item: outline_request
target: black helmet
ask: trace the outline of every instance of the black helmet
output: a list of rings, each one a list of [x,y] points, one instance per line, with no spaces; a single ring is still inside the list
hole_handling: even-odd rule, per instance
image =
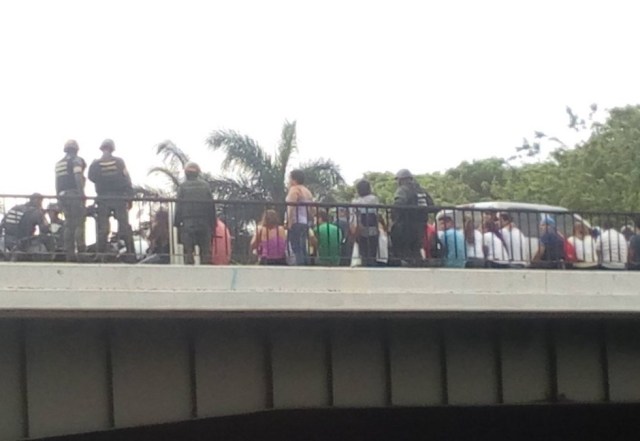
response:
[[[100,150],[104,151],[108,151],[106,150],[113,152],[115,149],[115,145],[113,140],[111,139],[105,139],[102,143],[100,147]]]
[[[405,179],[412,179],[413,177],[412,173],[407,169],[401,169],[396,173],[395,178],[396,180]]]
[[[78,143],[75,140],[71,139],[65,143],[63,151],[66,152],[75,151],[76,153],[79,149]]]
[[[201,172],[200,168],[198,164],[194,162],[189,162],[185,165],[184,170],[185,174],[193,174],[197,175]]]
[[[29,198],[29,203],[42,202],[44,198],[42,194],[38,193],[33,193]]]

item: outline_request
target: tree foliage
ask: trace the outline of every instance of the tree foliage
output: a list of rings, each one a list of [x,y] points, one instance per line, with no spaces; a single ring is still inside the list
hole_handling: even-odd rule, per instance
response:
[[[516,150],[516,155],[509,158],[489,158],[470,162],[466,161],[446,171],[417,175],[416,180],[429,191],[437,204],[448,205],[495,200],[506,200],[557,205],[580,211],[640,211],[640,168],[637,164],[640,159],[640,105],[609,109],[606,121],[598,122],[594,116],[599,108],[594,104],[589,109],[587,117],[582,117],[567,106],[568,127],[584,136],[585,140],[574,146],[542,131],[535,131],[530,142],[527,138]],[[212,133],[207,142],[211,149],[223,151],[225,155],[223,165],[226,170],[234,172],[234,177],[216,177],[205,174],[218,198],[269,201],[283,201],[285,196],[285,181],[292,157],[297,153],[296,123],[284,122],[278,147],[270,154],[251,138],[234,131],[217,131]],[[317,159],[300,165],[307,175],[307,183],[319,201],[348,202],[355,196],[354,186],[345,184],[337,164],[329,159]],[[157,152],[163,159],[165,167],[155,167],[151,172],[165,176],[170,186],[175,187],[179,181],[179,171],[190,158],[169,140],[158,145]],[[397,186],[392,172],[370,171],[362,176],[371,182],[373,192],[378,195],[382,203],[391,204]]]
[[[279,143],[275,155],[270,154],[251,138],[234,131],[226,130],[214,131],[207,140],[208,146],[215,151],[223,151],[225,155],[222,165],[223,169],[234,172],[239,178],[227,178],[229,183],[233,181],[241,182],[245,188],[253,188],[253,193],[239,199],[248,199],[279,202],[285,201],[287,175],[292,157],[298,151],[296,129],[296,122],[284,122]],[[336,163],[327,159],[317,159],[299,166],[305,173],[307,185],[319,200],[323,200],[334,194],[338,187],[344,183],[339,167]]]
[[[557,205],[580,211],[640,211],[640,166],[640,106],[630,106],[611,109],[604,124],[595,121],[594,115],[598,109],[595,104],[590,107],[588,116],[584,119],[570,108],[565,109],[569,118],[568,127],[574,131],[587,133],[586,140],[575,146],[570,146],[558,138],[539,131],[534,133],[532,142],[525,139],[523,145],[516,149],[516,155],[507,159],[491,158],[469,162],[465,161],[450,170],[415,176],[417,181],[429,191],[437,204],[447,205],[494,200],[506,200]],[[368,172],[362,176],[371,182],[373,191],[380,197],[383,203],[392,203],[396,186],[392,172]],[[352,189],[344,188],[341,193],[346,198],[353,194]]]

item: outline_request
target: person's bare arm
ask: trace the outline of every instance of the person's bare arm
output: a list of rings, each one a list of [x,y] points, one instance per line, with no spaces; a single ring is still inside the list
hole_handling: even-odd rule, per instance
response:
[[[540,244],[537,251],[532,260],[533,261],[539,261],[541,260],[543,255],[544,255],[545,249],[545,245],[541,244]]]
[[[262,227],[259,227],[256,231],[254,235],[251,240],[250,245],[250,250],[256,250],[259,242],[259,236],[261,235],[262,231]]]
[[[293,204],[298,201],[299,197],[299,193],[297,187],[291,187],[286,197],[286,202],[289,204]],[[287,218],[286,222],[287,228],[291,228],[291,227],[295,222],[294,216],[295,216],[295,205],[287,205]]]

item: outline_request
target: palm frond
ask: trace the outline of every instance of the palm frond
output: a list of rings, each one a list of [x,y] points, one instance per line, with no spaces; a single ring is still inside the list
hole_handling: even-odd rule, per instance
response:
[[[242,177],[234,179],[223,177],[213,177],[209,175],[203,177],[209,184],[216,199],[233,200],[255,200],[259,201],[263,200],[267,200],[267,196],[261,188],[254,185],[247,179]]]
[[[178,147],[170,140],[166,140],[156,145],[156,154],[162,156],[162,160],[168,165],[173,168],[182,169],[188,163],[190,159],[188,155]]]
[[[325,200],[336,190],[338,186],[345,184],[345,181],[340,172],[340,168],[336,163],[329,159],[320,159],[310,161],[303,164],[299,167],[305,174],[305,184],[312,192],[318,200]]]
[[[234,168],[241,172],[247,173],[253,176],[257,176],[262,174],[266,171],[270,172],[273,167],[272,158],[260,147],[256,141],[249,137],[232,130],[219,130],[212,133],[210,137],[206,140],[207,145],[214,151],[222,149],[226,155],[221,165],[226,170]]]
[[[278,150],[278,155],[276,161],[276,166],[279,170],[283,181],[286,176],[286,171],[291,157],[297,150],[297,144],[296,121],[291,122],[285,121],[282,129],[281,138]]]
[[[221,202],[217,203],[217,210],[220,217],[234,233],[235,237],[241,232],[245,232],[249,226],[256,223],[263,215],[267,202],[266,195],[258,190],[245,179],[233,179],[221,177],[209,177],[208,181],[214,195],[214,198],[218,200],[235,201],[247,200],[256,201],[265,201],[265,205],[259,204],[238,204]]]
[[[171,197],[172,195],[164,189],[159,188],[147,185],[134,185],[133,188],[134,194],[139,197],[150,198],[160,198]]]
[[[147,174],[150,175],[157,174],[162,176],[166,178],[170,183],[171,187],[171,191],[175,194],[179,185],[180,185],[179,173],[177,170],[170,168],[156,166],[150,169]]]

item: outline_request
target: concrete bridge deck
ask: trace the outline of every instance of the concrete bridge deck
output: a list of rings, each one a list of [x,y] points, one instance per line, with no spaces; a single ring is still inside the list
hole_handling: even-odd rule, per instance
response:
[[[34,316],[90,314],[98,316],[140,316],[148,314],[179,315],[196,313],[215,314],[238,312],[243,314],[290,313],[312,314],[361,313],[389,314],[462,313],[530,314],[563,313],[570,315],[608,314],[633,315],[640,313],[640,273],[608,271],[475,270],[439,269],[396,269],[268,267],[250,266],[207,267],[120,265],[5,264],[0,265],[0,316]]]
[[[547,403],[640,403],[640,275],[630,272],[603,272],[500,270],[389,269],[60,265],[42,264],[2,264],[0,274],[0,440],[43,437],[240,414],[270,409],[378,408],[521,405]]]

